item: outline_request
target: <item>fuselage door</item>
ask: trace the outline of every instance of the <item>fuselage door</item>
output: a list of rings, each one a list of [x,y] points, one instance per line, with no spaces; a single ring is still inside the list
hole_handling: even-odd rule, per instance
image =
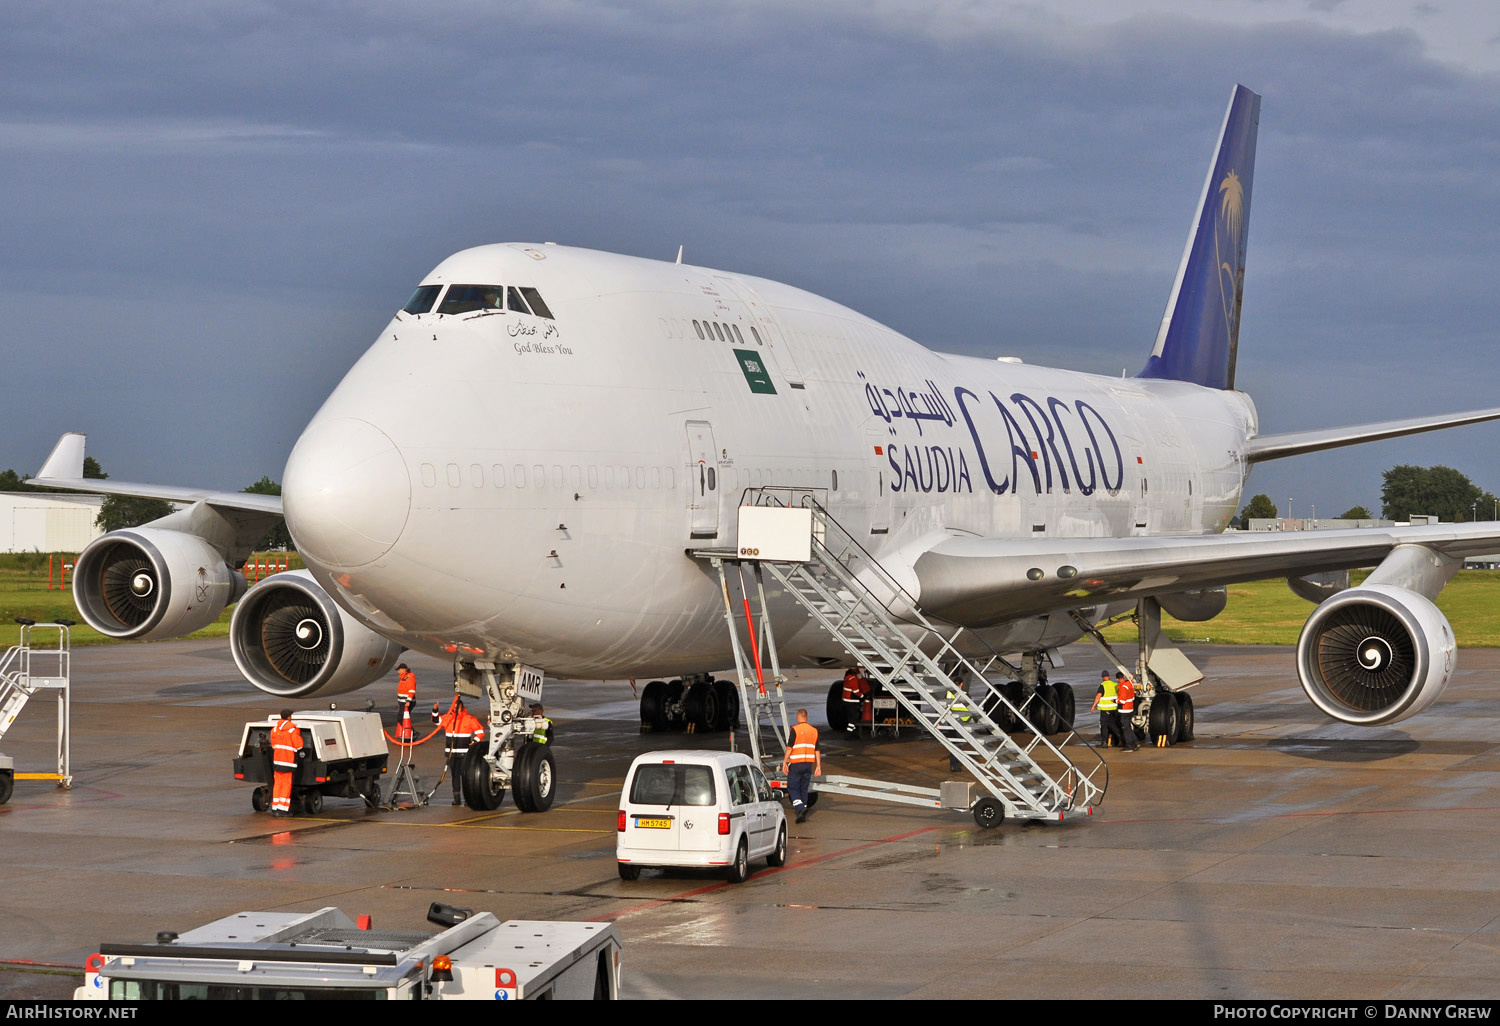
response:
[[[685,470],[690,521],[690,537],[694,539],[711,539],[718,536],[720,493],[718,478],[718,456],[709,422],[693,420],[686,423],[688,458]]]
[[[747,284],[740,280],[720,275],[716,278],[729,289],[730,293],[740,299],[747,309],[751,320],[750,340],[754,341],[757,351],[769,350],[776,366],[790,387],[799,389],[805,387],[804,376],[771,310]]]

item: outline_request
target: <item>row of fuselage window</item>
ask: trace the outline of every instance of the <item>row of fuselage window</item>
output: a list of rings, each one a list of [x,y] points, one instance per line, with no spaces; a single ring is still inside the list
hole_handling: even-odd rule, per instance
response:
[[[583,469],[576,465],[566,468],[553,464],[550,469],[542,465],[527,466],[518,464],[508,468],[500,464],[491,465],[487,475],[484,465],[471,463],[466,474],[458,464],[448,463],[444,472],[447,485],[453,488],[462,487],[466,482],[473,488],[484,488],[487,482],[497,488],[551,487],[560,490],[566,481],[569,488],[576,491],[584,487],[585,479],[588,488],[625,489],[666,488],[675,488],[675,475],[672,467],[589,466]],[[437,487],[439,472],[435,464],[423,463],[420,468],[424,487]]]
[[[450,488],[461,488],[465,483],[474,488],[484,488],[487,482],[497,488],[551,487],[558,490],[566,486],[576,492],[584,487],[612,489],[672,489],[676,487],[674,467],[591,466],[586,467],[553,465],[549,469],[542,465],[492,465],[487,474],[484,465],[471,463],[466,474],[459,464],[449,462],[441,473]],[[757,469],[744,469],[742,487],[772,487],[775,480],[790,481],[798,477],[790,470],[772,471]],[[437,487],[440,474],[437,464],[423,463],[421,467],[422,484],[427,488]],[[838,491],[838,472],[832,471],[832,491]],[[709,490],[715,490],[714,474],[705,480]]]
[[[700,340],[711,341],[717,340],[742,345],[747,344],[737,325],[693,319],[692,324]],[[751,326],[752,337],[757,346],[763,346],[763,342],[756,328]]]
[[[402,311],[409,314],[424,314],[435,311],[440,314],[455,315],[477,312],[515,312],[553,319],[553,315],[535,288],[481,284],[454,284],[446,286],[431,284],[419,286]]]

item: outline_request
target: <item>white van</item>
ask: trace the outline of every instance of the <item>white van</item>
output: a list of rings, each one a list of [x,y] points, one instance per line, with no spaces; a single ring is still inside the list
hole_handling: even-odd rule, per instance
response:
[[[617,855],[619,875],[624,880],[637,880],[643,867],[726,868],[728,881],[739,883],[748,878],[750,860],[764,856],[772,867],[785,865],[787,849],[786,815],[760,768],[745,754],[708,751],[662,751],[639,756],[631,765],[621,799],[617,824]]]

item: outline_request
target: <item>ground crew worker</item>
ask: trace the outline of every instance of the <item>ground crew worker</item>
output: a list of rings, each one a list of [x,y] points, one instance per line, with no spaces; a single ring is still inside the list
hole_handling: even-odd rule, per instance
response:
[[[432,712],[433,722],[439,724],[445,731],[445,752],[448,772],[452,780],[452,805],[463,805],[463,762],[472,746],[482,743],[485,735],[484,726],[478,719],[468,712],[460,695],[455,695],[448,711],[440,716],[438,703],[434,704]]]
[[[283,709],[269,735],[274,773],[271,809],[274,817],[283,818],[291,815],[290,803],[294,773],[302,750],[303,740],[300,730],[291,720],[292,713],[291,709]]]
[[[1121,731],[1121,741],[1126,751],[1134,752],[1140,747],[1134,731],[1133,718],[1135,707],[1135,689],[1130,677],[1122,671],[1117,671],[1115,675],[1117,683],[1117,713]]]
[[[868,679],[856,668],[848,668],[844,674],[842,697],[846,723],[845,732],[852,736],[858,734],[859,726],[862,720],[865,700],[870,688]]]
[[[955,674],[953,680],[958,691],[950,690],[946,692],[945,699],[957,720],[966,725],[972,721],[972,711],[967,702],[965,683],[962,674]],[[950,750],[949,757],[949,772],[956,772],[961,768],[958,758]],[[946,737],[957,740],[961,737],[959,731],[950,727],[944,727],[943,732]]]
[[[545,717],[543,706],[539,703],[535,703],[530,706],[530,716],[541,721],[533,730],[531,739],[534,743],[547,744],[553,740],[553,723],[550,719]]]
[[[411,710],[414,706],[416,695],[416,683],[414,674],[405,663],[398,664],[398,683],[397,692],[398,714],[397,739],[408,743],[414,739],[414,732],[411,720]]]
[[[792,744],[781,762],[781,771],[787,775],[789,789],[797,823],[805,822],[808,809],[808,797],[812,776],[822,776],[821,754],[818,748],[818,732],[808,721],[807,709],[798,709],[797,721],[792,730]]]
[[[1100,744],[1109,745],[1112,739],[1123,746],[1123,739],[1118,716],[1118,690],[1116,681],[1111,676],[1107,669],[1101,671],[1101,679],[1091,710],[1098,709],[1100,716]]]

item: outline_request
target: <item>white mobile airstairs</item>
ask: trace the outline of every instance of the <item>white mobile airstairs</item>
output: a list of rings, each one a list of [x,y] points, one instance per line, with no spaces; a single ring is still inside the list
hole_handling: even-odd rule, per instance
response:
[[[15,773],[11,758],[0,753],[0,805],[9,800],[15,779],[54,780],[59,787],[71,788],[70,753],[71,740],[70,721],[71,703],[70,680],[70,623],[38,623],[25,619],[17,619],[21,627],[18,644],[11,646],[0,663],[0,741],[4,737],[29,700],[40,691],[51,690],[57,694],[57,773]],[[31,636],[38,630],[58,633],[55,646],[37,646]]]
[[[740,506],[739,550],[704,549],[692,553],[718,570],[739,681],[741,704],[753,757],[774,772],[787,745],[789,726],[774,635],[767,611],[764,573],[777,580],[884,690],[972,776],[975,782],[948,782],[940,789],[841,776],[823,776],[814,790],[922,806],[970,811],[981,826],[998,826],[1004,818],[1058,820],[1089,814],[1103,797],[1109,770],[1100,755],[1072,732],[1056,743],[1032,725],[1032,719],[1048,722],[1056,717],[1041,714],[1045,688],[1016,705],[986,674],[1020,680],[1017,669],[997,655],[977,665],[954,647],[963,629],[937,627],[925,617],[905,590],[822,507]],[[747,659],[731,594],[731,566],[738,579],[750,653]],[[749,568],[759,605],[758,625],[745,579]],[[1077,765],[1062,749],[1083,754],[1084,766]],[[958,678],[972,682],[966,696]]]

